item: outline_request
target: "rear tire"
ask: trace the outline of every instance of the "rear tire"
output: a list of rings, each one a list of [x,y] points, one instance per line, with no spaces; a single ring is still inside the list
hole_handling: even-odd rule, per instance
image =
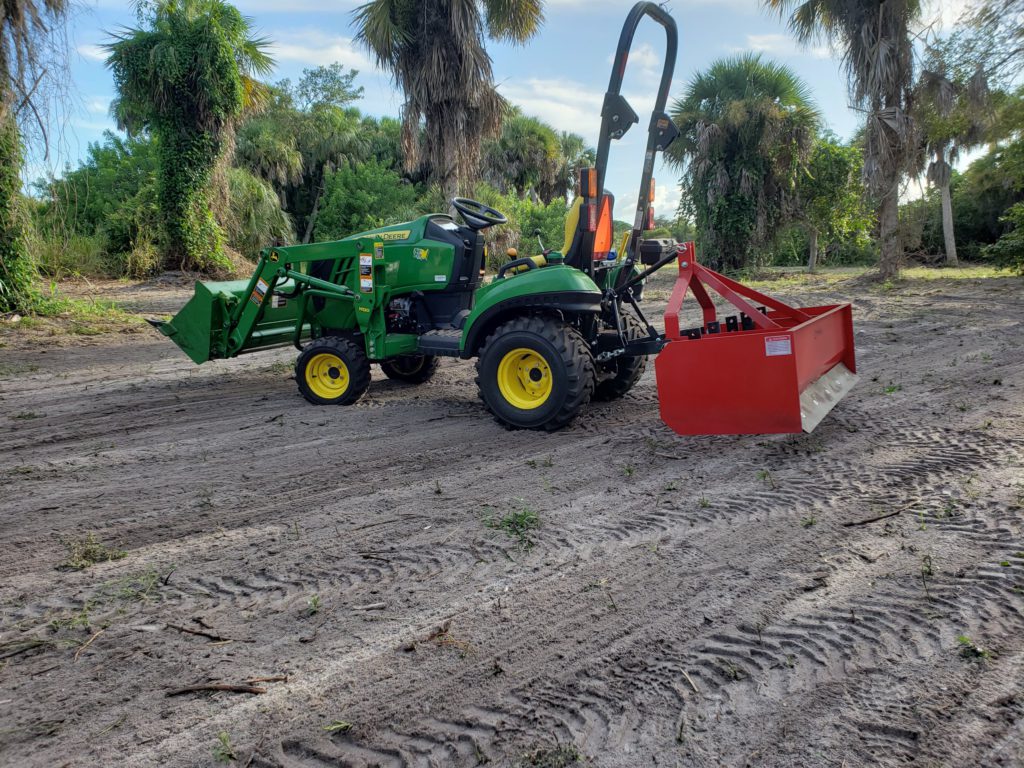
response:
[[[421,384],[426,382],[434,376],[439,362],[437,357],[433,355],[418,354],[400,355],[400,356],[384,361],[379,364],[382,371],[390,379],[415,384]]]
[[[594,364],[590,349],[576,329],[559,320],[538,316],[523,316],[500,325],[485,341],[476,364],[480,397],[498,422],[511,429],[541,429],[553,431],[570,423],[591,398],[594,387]]]
[[[629,392],[645,371],[647,360],[647,355],[626,357],[622,356],[615,358],[607,364],[599,366],[604,372],[612,372],[610,376],[599,381],[596,385],[593,398],[599,401],[608,401],[620,398]],[[623,314],[622,318],[624,325],[624,335],[627,341],[643,338],[647,337],[647,330],[639,321],[630,314]]]
[[[342,337],[324,337],[308,344],[297,359],[295,373],[300,393],[311,403],[321,405],[352,405],[364,394],[370,383],[370,365],[364,350],[352,341]]]

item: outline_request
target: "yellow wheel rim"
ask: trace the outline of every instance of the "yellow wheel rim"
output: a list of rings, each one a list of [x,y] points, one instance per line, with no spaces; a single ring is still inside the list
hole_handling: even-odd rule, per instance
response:
[[[349,371],[343,360],[335,354],[329,353],[320,353],[315,355],[307,362],[304,374],[306,383],[310,391],[318,397],[327,400],[336,399],[342,396],[349,389],[350,379]]]
[[[526,348],[518,348],[507,353],[500,361],[497,372],[497,381],[500,392],[507,402],[518,409],[531,410],[539,407],[547,401],[551,394],[553,386],[553,380],[550,368],[544,357],[534,350]]]

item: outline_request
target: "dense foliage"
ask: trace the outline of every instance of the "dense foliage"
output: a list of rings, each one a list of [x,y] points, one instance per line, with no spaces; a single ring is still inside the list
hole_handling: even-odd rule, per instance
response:
[[[33,282],[35,275],[35,267],[29,247],[27,222],[24,207],[19,193],[20,181],[19,175],[21,155],[20,137],[15,120],[9,112],[4,116],[0,111],[0,312],[30,309],[33,303]]]
[[[685,95],[672,106],[672,116],[682,134],[669,149],[669,156],[683,171],[684,207],[695,219],[700,235],[703,261],[716,268],[735,269],[755,261],[773,241],[780,227],[793,218],[795,186],[811,147],[819,118],[805,86],[788,68],[764,60],[757,54],[748,54],[715,61],[707,71],[698,73],[688,86]]]
[[[1024,141],[1019,139],[994,148],[970,164],[963,173],[954,173],[951,178],[953,221],[960,255],[969,260],[987,259],[1006,266],[1024,267],[1024,254],[1020,249],[1021,239],[1019,206],[1024,200]],[[910,252],[925,255],[943,252],[942,215],[938,189],[904,206],[900,214],[905,244]]]
[[[802,224],[807,242],[807,264],[810,271],[816,269],[822,253],[828,254],[851,244],[866,245],[869,241],[868,235],[873,222],[873,216],[868,212],[860,180],[863,161],[861,148],[844,145],[831,135],[825,135],[816,140],[805,168],[799,173],[796,186],[794,219]]]
[[[67,0],[4,0],[0,5],[0,312],[33,310],[37,304],[35,287],[36,267],[30,245],[30,228],[21,196],[19,175],[22,163],[22,132],[18,124],[29,114],[37,114],[33,109],[39,87],[50,75],[49,58],[61,55],[47,42],[54,36],[68,9]]]
[[[234,123],[261,89],[252,76],[269,73],[272,63],[265,52],[266,42],[252,37],[249,22],[234,7],[220,0],[163,0],[150,7],[145,26],[121,33],[108,47],[110,65],[119,96],[114,107],[119,123],[130,132],[149,130],[156,139],[160,158],[157,188],[162,231],[162,244],[167,264],[209,270],[230,269],[230,263],[223,251],[223,235],[212,211],[212,189],[215,169],[232,137]]]
[[[848,80],[852,105],[865,114],[863,178],[877,207],[880,274],[887,279],[898,275],[902,249],[898,234],[898,212],[900,184],[906,173],[914,168],[919,146],[916,125],[910,113],[915,75],[915,60],[912,31],[922,14],[922,0],[764,0],[765,6],[788,18],[790,28],[804,45],[825,40],[841,53]]]
[[[593,165],[594,155],[587,147],[582,137],[571,133],[559,133],[539,119],[525,115],[515,107],[505,116],[499,136],[484,145],[481,173],[485,181],[503,191],[514,191],[519,197],[530,196],[546,204],[557,198],[565,198],[572,190],[577,169]]]
[[[324,198],[315,232],[316,240],[321,241],[340,239],[352,234],[413,218],[417,215],[416,211],[417,191],[412,184],[404,183],[398,173],[373,159],[357,165],[345,165],[327,176]]]

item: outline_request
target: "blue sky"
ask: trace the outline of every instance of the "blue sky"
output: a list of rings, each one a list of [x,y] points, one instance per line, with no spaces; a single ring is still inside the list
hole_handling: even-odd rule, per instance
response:
[[[509,100],[560,129],[577,132],[596,145],[600,108],[618,35],[633,0],[546,0],[546,21],[539,34],[525,48],[489,43],[498,88]],[[800,49],[781,20],[761,10],[759,0],[669,0],[666,4],[680,28],[680,47],[671,97],[680,96],[691,76],[717,58],[744,51],[758,51],[793,68],[809,86],[828,127],[845,139],[857,128],[857,114],[847,108],[846,82],[837,60],[827,48]],[[300,77],[303,68],[338,61],[361,72],[357,82],[366,89],[360,109],[373,115],[399,115],[402,100],[389,78],[376,70],[367,54],[354,43],[350,12],[361,0],[239,0],[236,7],[252,18],[259,32],[272,40],[277,69],[273,80]],[[121,0],[86,0],[74,17],[70,28],[72,97],[63,107],[67,122],[46,166],[55,171],[82,156],[89,142],[100,140],[103,130],[115,128],[107,110],[114,91],[110,73],[104,66],[101,44],[109,39],[109,32],[136,22],[130,3]],[[647,119],[661,69],[664,34],[659,26],[645,19],[637,33],[623,91],[642,121],[612,150],[607,186],[616,195],[616,218],[628,218],[636,199]],[[678,203],[677,174],[664,167],[657,169],[656,211],[669,215]],[[947,26],[959,12],[963,0],[934,0],[927,17]]]

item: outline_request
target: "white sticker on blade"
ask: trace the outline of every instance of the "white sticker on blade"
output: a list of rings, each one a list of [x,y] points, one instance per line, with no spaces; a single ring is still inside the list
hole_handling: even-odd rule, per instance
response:
[[[360,266],[372,266],[372,254],[360,254],[359,259]]]
[[[767,336],[765,339],[765,356],[784,356],[792,354],[792,348],[791,337],[787,336]]]
[[[442,282],[447,282],[447,276],[445,275],[435,275],[434,278],[435,282],[444,283]]]

